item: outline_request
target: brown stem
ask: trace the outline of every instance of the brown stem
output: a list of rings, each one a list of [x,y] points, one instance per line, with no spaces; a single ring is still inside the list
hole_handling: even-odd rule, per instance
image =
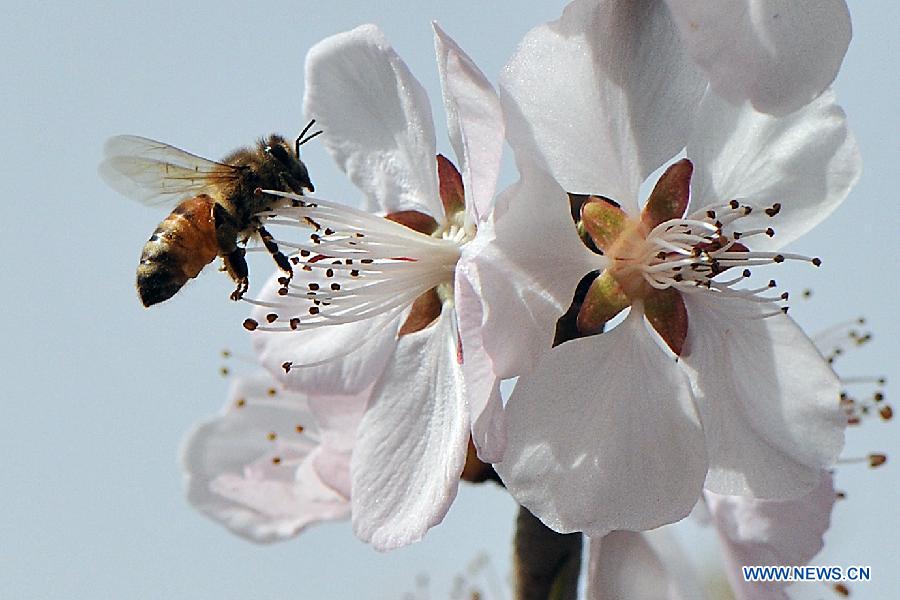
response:
[[[576,600],[582,550],[582,537],[580,533],[560,534],[550,529],[523,507],[520,507],[517,519],[514,546],[515,600]]]

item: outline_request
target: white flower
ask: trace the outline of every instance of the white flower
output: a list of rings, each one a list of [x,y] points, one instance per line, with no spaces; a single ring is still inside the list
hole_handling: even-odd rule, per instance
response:
[[[859,157],[842,113],[829,93],[783,119],[761,114],[748,105],[734,106],[705,91],[706,83],[685,53],[664,4],[647,1],[625,3],[575,1],[559,20],[529,32],[507,67],[500,87],[509,136],[522,179],[498,198],[498,207],[509,207],[483,232],[478,253],[462,259],[459,269],[481,283],[484,346],[501,378],[522,375],[506,407],[508,448],[497,470],[514,496],[553,529],[601,535],[613,530],[643,530],[683,518],[697,502],[702,487],[718,493],[775,498],[795,497],[811,490],[842,448],[844,420],[839,410],[837,379],[803,332],[781,311],[780,298],[765,282],[750,291],[740,287],[752,269],[798,257],[779,250],[823,219],[842,201],[859,174]],[[582,306],[582,335],[600,330],[604,321],[630,305],[628,317],[611,331],[567,342],[551,350],[557,320],[568,309],[581,278],[601,270]],[[650,175],[685,148],[689,161],[676,162],[662,178],[642,213],[638,203],[639,186]],[[587,242],[606,252],[603,256],[583,243],[570,215],[586,198],[567,194],[593,195],[580,209]]]
[[[367,396],[308,396],[283,390],[264,372],[252,376],[236,378],[220,416],[198,425],[186,438],[182,454],[188,500],[196,508],[241,536],[257,542],[279,541],[293,536],[309,525],[321,521],[348,518],[350,511],[349,467],[353,439]]]
[[[291,389],[357,392],[372,387],[370,402],[359,427],[352,464],[352,515],[355,534],[382,550],[414,542],[441,520],[455,497],[470,435],[485,458],[504,443],[493,422],[500,409],[498,381],[481,347],[480,331],[458,331],[456,313],[472,302],[472,289],[458,289],[455,265],[490,213],[503,138],[498,95],[475,64],[435,25],[435,42],[451,141],[463,173],[436,152],[431,112],[426,93],[375,26],[365,26],[327,39],[313,47],[307,57],[305,111],[325,132],[320,138],[339,165],[365,195],[371,213],[309,197],[294,197],[294,206],[270,215],[269,223],[305,228],[303,241],[278,240],[280,246],[296,249],[294,279],[271,283],[246,326],[259,332],[254,338],[263,363]]]

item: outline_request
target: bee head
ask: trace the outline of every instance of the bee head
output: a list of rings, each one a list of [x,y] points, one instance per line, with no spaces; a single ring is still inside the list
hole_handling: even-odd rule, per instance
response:
[[[263,152],[274,161],[279,171],[280,176],[291,190],[296,193],[301,194],[305,191],[314,192],[314,186],[311,181],[305,164],[301,161],[297,152],[281,135],[273,134],[261,141],[260,145]]]

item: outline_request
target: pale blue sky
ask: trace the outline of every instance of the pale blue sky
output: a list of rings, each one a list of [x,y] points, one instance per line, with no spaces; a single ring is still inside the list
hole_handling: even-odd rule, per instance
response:
[[[430,24],[433,18],[494,78],[522,35],[535,24],[558,16],[564,2],[458,2],[210,2],[26,3],[6,3],[0,30],[3,166],[3,320],[3,415],[0,421],[2,485],[0,497],[0,598],[166,598],[171,600],[217,598],[401,598],[424,572],[442,589],[480,552],[487,551],[500,571],[507,570],[514,505],[499,489],[464,488],[447,521],[415,546],[383,556],[355,540],[347,524],[320,526],[287,543],[260,548],[237,538],[186,506],[176,459],[181,438],[193,423],[220,409],[227,386],[217,373],[222,347],[249,352],[242,322],[247,308],[225,300],[231,283],[209,272],[172,301],[147,311],[140,306],[132,284],[140,248],[164,214],[123,199],[99,181],[96,170],[105,138],[129,132],[156,138],[215,159],[273,130],[291,135],[304,123],[300,105],[304,51],[321,38],[372,21],[380,26],[436,102],[439,98]],[[824,258],[823,270],[795,267],[777,278],[788,290],[815,289],[815,299],[795,306],[795,315],[810,331],[865,314],[876,342],[843,362],[846,373],[881,373],[898,382],[898,207],[895,181],[900,159],[897,107],[898,4],[885,0],[850,0],[856,34],[836,86],[860,143],[865,163],[862,182],[832,218],[794,246],[798,251]],[[818,564],[871,564],[876,582],[855,587],[854,599],[883,599],[900,586],[900,532],[897,525],[898,469],[891,462],[877,473],[861,467],[840,468],[837,482],[850,498],[835,511],[830,546]],[[330,198],[357,199],[319,144],[309,144],[304,153],[318,191]],[[850,434],[847,455],[861,456],[876,448],[900,459],[895,426],[876,423]],[[438,121],[439,145],[449,149]]]

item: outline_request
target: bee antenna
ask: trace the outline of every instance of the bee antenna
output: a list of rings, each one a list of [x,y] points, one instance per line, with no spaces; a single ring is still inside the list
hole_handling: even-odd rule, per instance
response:
[[[321,130],[317,131],[308,136],[304,138],[307,133],[312,127],[315,123],[315,118],[307,124],[300,134],[296,140],[295,147],[296,152],[299,157],[300,153],[300,146],[301,146],[317,136],[324,132]]]

